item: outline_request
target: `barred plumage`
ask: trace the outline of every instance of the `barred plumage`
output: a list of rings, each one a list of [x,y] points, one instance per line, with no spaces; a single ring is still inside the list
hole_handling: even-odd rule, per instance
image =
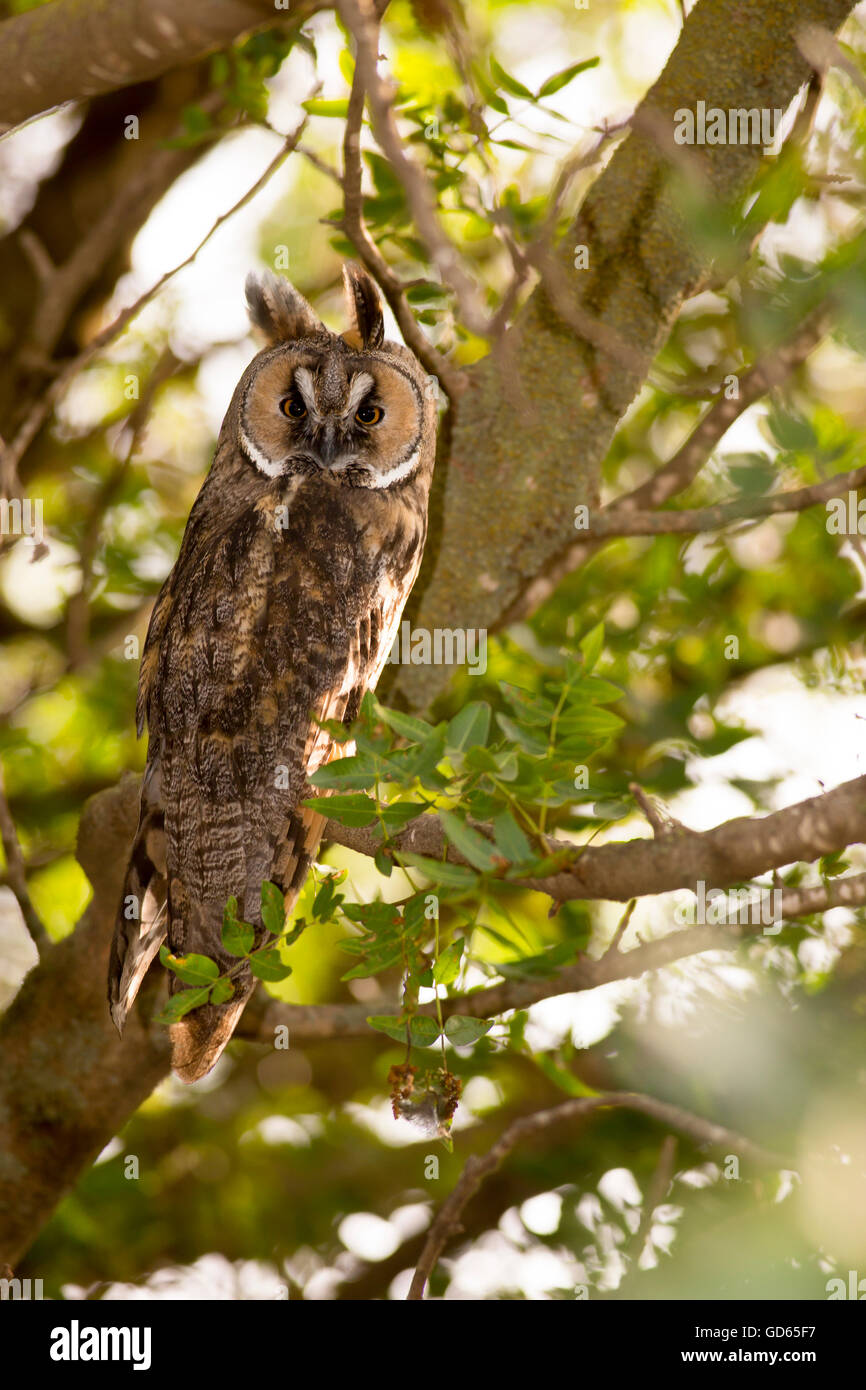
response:
[[[243,375],[224,421],[212,468],[192,509],[179,554],[153,609],[141,667],[137,715],[139,734],[147,722],[149,744],[139,829],[131,855],[109,969],[109,1001],[119,1030],[163,938],[175,954],[206,953],[225,969],[238,963],[221,946],[221,922],[226,899],[235,895],[260,944],[266,936],[259,909],[262,880],[277,882],[292,905],[318,848],[325,817],[299,806],[313,770],[349,750],[321,729],[316,719],[352,720],[385,664],[422,557],[435,446],[435,396],[420,365],[406,348],[383,340],[379,295],[363,271],[347,266],[345,287],[355,326],[342,337],[328,332],[296,289],[271,275],[247,282],[251,316],[270,341]],[[247,966],[229,1003],[200,1007],[172,1025],[173,1069],[186,1081],[209,1072],[229,1039],[255,983]],[[124,914],[130,898],[137,904],[138,918]]]

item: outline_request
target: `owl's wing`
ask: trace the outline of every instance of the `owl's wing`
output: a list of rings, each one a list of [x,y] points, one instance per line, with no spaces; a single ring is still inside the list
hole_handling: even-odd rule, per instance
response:
[[[326,760],[350,750],[318,726],[317,719],[351,721],[386,660],[409,585],[351,584],[334,569],[333,540],[320,552],[277,542],[259,507],[204,546],[184,547],[152,620],[142,665],[140,711],[148,719],[151,753],[157,747],[159,805],[142,802],[142,821],[130,865],[127,895],[159,906],[137,924],[118,920],[113,957],[112,1011],[119,1027],[164,933],[175,954],[203,953],[234,974],[235,994],[227,1004],[200,1006],[171,1027],[174,1070],[189,1081],[211,1069],[232,1033],[255,982],[248,966],[225,952],[220,935],[225,901],[233,895],[256,930],[256,946],[267,938],[259,910],[262,881],[277,881],[292,906],[320,842],[325,816],[300,806],[310,774]],[[164,867],[142,857],[161,814],[165,838]],[[165,886],[165,913],[160,918],[157,880]],[[172,993],[185,987],[172,976]]]
[[[161,758],[158,748],[149,760],[142,786],[140,818],[130,857],[111,949],[108,980],[108,993],[111,1015],[118,1032],[122,1034],[127,1014],[151,963],[165,938],[167,931],[167,905],[164,820],[161,794]]]
[[[141,790],[139,823],[130,856],[111,948],[108,977],[108,995],[111,1014],[118,1032],[122,1034],[127,1015],[146,973],[166,936],[168,924],[164,813],[162,790],[163,739],[152,739],[148,752],[148,759]],[[140,675],[136,715],[138,735],[143,732],[147,703],[160,641],[170,615],[174,575],[173,571],[161,589],[151,614]]]

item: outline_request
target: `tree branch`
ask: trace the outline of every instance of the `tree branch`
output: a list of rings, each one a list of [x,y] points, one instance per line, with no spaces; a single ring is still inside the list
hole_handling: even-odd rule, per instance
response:
[[[16,829],[6,795],[3,768],[0,762],[0,832],[6,863],[6,881],[15,895],[30,936],[40,955],[52,946],[51,939],[33,904],[28,891],[24,860]]]
[[[651,536],[663,534],[677,534],[692,535],[701,532],[718,530],[736,522],[757,520],[763,517],[805,510],[847,492],[866,486],[866,465],[803,488],[775,493],[756,498],[741,498],[696,509],[684,509],[677,511],[634,511],[624,508],[606,508],[596,516],[582,534],[588,540],[628,536]]]
[[[853,6],[846,0],[770,0],[758,7],[744,7],[735,0],[703,0],[693,9],[664,71],[641,104],[632,128],[594,184],[569,232],[553,252],[573,304],[606,330],[608,343],[627,342],[632,350],[628,365],[607,348],[580,340],[541,284],[529,297],[506,336],[516,335],[521,391],[504,391],[497,363],[490,356],[467,370],[470,385],[454,409],[447,463],[434,484],[430,538],[407,616],[415,627],[430,631],[468,627],[492,631],[512,617],[528,586],[574,543],[574,507],[581,501],[592,507],[598,496],[601,467],[618,421],[637,391],[685,299],[703,282],[710,267],[708,253],[684,237],[684,215],[676,190],[680,173],[651,131],[660,126],[673,133],[675,112],[703,101],[725,107],[786,107],[811,74],[794,38],[805,21],[836,29]],[[688,151],[713,203],[734,206],[759,169],[764,154],[758,146],[706,145]],[[398,667],[387,695],[417,709],[426,708],[450,676],[447,666]],[[575,269],[575,251],[585,245],[589,267]]]
[[[443,282],[453,290],[458,300],[461,318],[473,332],[483,335],[489,333],[490,319],[485,310],[476,282],[466,270],[456,249],[439,222],[435,198],[424,172],[405,152],[392,107],[393,92],[378,73],[378,20],[373,0],[338,0],[339,13],[356,40],[357,85],[365,91],[374,133],[378,142],[404,187],[417,230],[439,271]]]
[[[137,84],[231,43],[253,30],[273,26],[281,19],[295,29],[322,7],[314,0],[298,0],[289,13],[275,10],[272,0],[187,0],[180,6],[173,0],[151,0],[144,6],[137,0],[55,0],[49,4],[6,19],[0,26],[0,66],[4,74],[0,108],[0,130],[7,130],[51,107]]]
[[[464,375],[450,364],[429,342],[411,310],[401,281],[388,264],[368,231],[363,214],[362,168],[360,138],[365,100],[365,67],[356,61],[348,106],[343,145],[343,175],[340,181],[344,198],[344,213],[341,229],[353,245],[361,261],[378,282],[397,321],[405,342],[429,371],[437,376],[444,390],[453,402],[467,385]]]
[[[859,777],[825,793],[763,816],[735,818],[702,833],[681,826],[653,839],[640,838],[595,846],[579,846],[547,837],[545,844],[551,854],[567,853],[566,867],[547,877],[521,879],[522,883],[559,901],[582,899],[623,901],[682,888],[693,889],[700,880],[710,887],[742,883],[773,869],[801,861],[808,862],[866,839],[866,777]],[[427,812],[415,818],[389,843],[398,858],[401,850],[458,863],[467,863],[446,838],[436,815]],[[381,846],[376,828],[349,827],[329,819],[324,838],[372,857]]]
[[[598,960],[582,955],[572,964],[558,969],[547,976],[508,980],[463,994],[458,994],[420,1006],[416,1013],[435,1018],[440,1008],[443,1020],[454,1015],[481,1018],[494,1018],[511,1010],[528,1008],[546,998],[588,991],[621,980],[637,978],[707,951],[734,951],[745,941],[757,937],[758,928],[733,924],[693,925],[623,952],[615,942]],[[260,992],[247,1007],[236,1036],[272,1043],[276,1027],[287,1027],[295,1041],[369,1036],[371,1031],[366,1021],[373,1009],[373,1004],[329,1004],[306,1006],[281,1003]],[[855,907],[866,904],[866,873],[831,880],[822,885],[783,889],[779,922],[794,920],[840,906]],[[376,1013],[393,1014],[400,1012],[399,1000],[376,999]]]
[[[309,119],[305,116],[295,130],[283,140],[282,147],[253,185],[224,213],[219,216],[192,252],[182,261],[167,271],[144,293],[90,341],[83,350],[61,370],[22,424],[15,437],[0,455],[5,478],[16,478],[20,460],[71,380],[123,331],[126,327],[172,278],[191,263],[225,221],[250,202],[294,149]]]
[[[793,1168],[791,1158],[764,1150],[746,1137],[674,1106],[645,1095],[615,1092],[572,1099],[550,1109],[521,1118],[511,1124],[483,1157],[470,1156],[457,1183],[433,1220],[407,1296],[410,1301],[421,1301],[428,1280],[448,1240],[459,1231],[463,1211],[485,1180],[498,1169],[515,1147],[560,1125],[583,1117],[601,1108],[626,1109],[643,1114],[668,1128],[686,1135],[699,1145],[711,1145],[737,1154],[760,1167]]]

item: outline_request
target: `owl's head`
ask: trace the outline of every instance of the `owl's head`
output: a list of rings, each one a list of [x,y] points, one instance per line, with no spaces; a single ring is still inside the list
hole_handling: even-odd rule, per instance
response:
[[[286,281],[268,272],[248,277],[246,289],[251,320],[265,335],[269,344],[250,365],[238,388],[236,417],[239,448],[252,467],[271,479],[304,473],[343,487],[389,489],[403,486],[432,470],[436,419],[434,385],[412,353],[402,345],[385,341],[381,302],[371,278],[358,266],[346,265],[343,274],[352,327],[341,336],[326,329],[304,297]]]

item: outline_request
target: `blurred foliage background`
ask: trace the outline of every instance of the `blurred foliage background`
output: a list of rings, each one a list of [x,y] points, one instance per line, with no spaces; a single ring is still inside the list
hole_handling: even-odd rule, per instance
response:
[[[167,1080],[67,1197],[17,1273],[43,1277],[47,1295],[172,1296],[363,1298],[403,1295],[434,1204],[450,1191],[469,1153],[483,1153],[512,1119],[594,1088],[627,1088],[671,1101],[784,1153],[848,1152],[851,1186],[734,1166],[640,1115],[608,1112],[520,1147],[466,1209],[464,1233],[437,1269],[431,1291],[449,1298],[824,1298],[827,1278],[864,1265],[866,959],[860,910],[835,909],[729,952],[689,959],[651,976],[544,1001],[447,1056],[463,1085],[452,1149],[391,1117],[386,1076],[405,1050],[381,1035],[274,1050],[236,1042],[210,1078],[190,1089]],[[330,324],[340,324],[341,191],[335,179],[352,67],[345,34],[332,13],[316,15],[293,41],[274,31],[239,45],[204,64],[171,142],[191,160],[71,321],[69,351],[186,254],[264,166],[307,102],[303,147],[74,384],[22,468],[27,495],[44,500],[45,548],[15,545],[0,557],[0,755],[35,906],[55,940],[72,930],[91,891],[73,851],[82,801],[145,763],[133,726],[138,657],[152,600],[171,565],[236,378],[256,348],[243,325],[241,280],[254,262],[282,266]],[[560,798],[546,828],[581,842],[650,834],[628,788],[634,780],[695,829],[792,802],[864,771],[863,541],[830,533],[824,506],[704,535],[610,540],[564,578],[532,616],[490,637],[486,673],[458,672],[429,718],[450,720],[471,700],[507,714],[503,682],[537,695],[560,682],[585,633],[605,624],[596,674],[619,687],[619,726],[589,757],[589,790]],[[847,74],[830,73],[807,128],[776,150],[743,207],[683,203],[691,234],[718,251],[719,277],[686,304],[645,386],[622,422],[604,467],[607,498],[636,486],[674,454],[732,373],[740,376],[778,341],[792,340],[816,305],[832,304],[829,332],[782,388],[744,412],[678,505],[694,506],[806,485],[864,463],[866,126],[862,96]],[[468,48],[456,45],[441,0],[395,0],[382,30],[407,148],[425,166],[448,228],[494,309],[511,275],[500,225],[522,246],[539,232],[560,161],[629,114],[676,44],[683,15],[674,0],[574,5],[483,0],[467,8]],[[615,904],[565,904],[552,918],[542,895],[499,884],[461,925],[469,942],[462,987],[485,982],[552,948],[598,954],[617,925]],[[466,365],[488,349],[462,326],[418,239],[400,182],[365,130],[366,222],[436,347]],[[81,114],[63,110],[2,141],[4,238],[13,236],[80,130]],[[344,981],[346,921],[309,929],[292,950],[293,976],[274,991],[290,1002],[375,1001],[399,976]],[[9,890],[0,896],[0,1003],[9,1003],[34,957]],[[367,859],[333,848],[325,859],[350,871],[344,891],[360,904],[400,893]],[[639,902],[625,946],[674,930],[675,895]],[[812,882],[864,865],[861,849],[785,873],[785,883]],[[847,56],[865,73],[866,36],[857,14],[842,33]],[[560,214],[564,227],[599,168],[598,162],[577,176]],[[15,325],[0,296],[0,343],[9,348]],[[730,277],[725,252],[745,239],[751,248]]]

